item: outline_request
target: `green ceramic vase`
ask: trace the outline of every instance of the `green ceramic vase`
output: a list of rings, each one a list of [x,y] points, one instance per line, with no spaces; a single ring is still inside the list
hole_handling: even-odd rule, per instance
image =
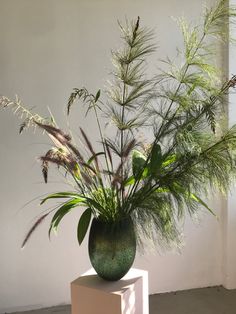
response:
[[[102,278],[109,281],[116,281],[122,278],[129,270],[133,264],[136,252],[136,239],[132,220],[129,218],[121,220],[115,223],[106,222],[93,218],[89,236],[89,255],[91,263],[98,275]]]

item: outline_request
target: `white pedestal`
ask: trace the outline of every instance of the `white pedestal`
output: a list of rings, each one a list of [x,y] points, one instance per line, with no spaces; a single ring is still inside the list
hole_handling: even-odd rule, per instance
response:
[[[121,280],[114,282],[108,282],[98,277],[93,269],[87,272],[71,283],[72,314],[149,314],[148,289],[148,272],[141,270],[132,268]]]

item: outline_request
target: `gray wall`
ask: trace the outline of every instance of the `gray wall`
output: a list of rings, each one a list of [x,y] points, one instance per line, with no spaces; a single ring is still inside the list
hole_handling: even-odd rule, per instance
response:
[[[171,57],[176,55],[175,47],[182,44],[181,37],[171,16],[179,17],[184,14],[188,19],[194,19],[199,16],[203,2],[210,4],[215,0],[200,1],[196,0],[168,0],[164,1],[150,0],[103,0],[99,1],[91,0],[0,0],[0,93],[12,97],[17,93],[27,106],[32,107],[42,115],[47,115],[47,107],[49,106],[59,124],[65,126],[65,103],[72,88],[86,86],[92,91],[104,86],[107,75],[111,69],[110,49],[119,46],[117,19],[134,18],[140,15],[142,24],[155,28],[159,47],[156,55],[152,59],[155,65],[167,54]],[[46,193],[66,188],[61,177],[51,172],[50,183],[46,186],[42,181],[40,165],[35,158],[48,150],[48,139],[39,132],[34,133],[29,131],[20,136],[17,134],[20,121],[10,112],[5,111],[0,113],[0,141],[1,145],[0,162],[0,245],[1,249],[0,268],[0,312],[27,309],[70,302],[69,283],[83,272],[90,268],[87,252],[86,242],[79,248],[76,238],[76,227],[80,211],[76,211],[66,218],[59,229],[59,234],[49,242],[47,236],[48,223],[43,224],[34,235],[26,248],[21,252],[20,245],[27,230],[31,225],[33,220],[42,211],[37,200],[22,208],[28,201]],[[135,266],[149,270],[150,280],[150,293],[178,290],[189,288],[216,285],[222,283],[222,239],[221,223],[207,214],[202,214],[202,223],[186,221],[184,241],[185,245],[181,252],[153,253],[143,256],[137,256]],[[83,126],[93,140],[97,139],[97,133],[91,116],[85,121],[81,109],[74,109],[72,123],[74,131],[78,134],[78,125]],[[214,196],[213,205],[220,214],[221,201]],[[154,65],[149,71],[155,71]]]

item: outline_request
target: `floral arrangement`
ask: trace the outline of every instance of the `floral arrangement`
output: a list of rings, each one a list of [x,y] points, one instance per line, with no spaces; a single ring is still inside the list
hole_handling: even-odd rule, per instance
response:
[[[141,26],[140,18],[124,26],[119,23],[123,44],[120,50],[112,52],[114,68],[112,82],[107,90],[100,90],[93,94],[85,88],[75,88],[69,98],[66,112],[71,115],[72,107],[77,101],[82,102],[87,109],[87,113],[95,115],[99,132],[101,147],[99,151],[95,151],[88,135],[80,128],[84,146],[77,146],[69,135],[60,129],[52,118],[45,119],[25,108],[17,97],[14,101],[2,96],[0,100],[0,108],[11,108],[24,119],[20,127],[20,133],[30,127],[36,127],[47,133],[54,145],[41,158],[43,178],[47,183],[49,165],[55,165],[64,171],[65,176],[72,178],[74,182],[73,190],[51,194],[41,200],[41,205],[52,199],[62,199],[60,206],[41,215],[29,231],[23,242],[23,247],[35,229],[54,211],[48,232],[56,231],[64,216],[79,206],[83,212],[78,222],[78,240],[81,244],[89,228],[92,217],[98,220],[113,224],[129,217],[132,221],[135,231],[136,240],[139,244],[147,238],[152,238],[165,246],[179,238],[178,221],[184,217],[186,212],[191,215],[204,206],[209,212],[214,213],[201,198],[210,189],[216,190],[226,193],[235,178],[236,126],[226,127],[224,111],[228,93],[235,87],[236,77],[223,81],[219,70],[213,63],[215,55],[214,47],[216,42],[227,38],[226,22],[235,15],[235,8],[227,8],[227,0],[220,0],[215,7],[205,10],[203,19],[199,25],[190,26],[183,20],[179,20],[184,42],[184,48],[179,54],[179,64],[168,59],[163,61],[163,67],[152,78],[147,75],[147,57],[156,51],[153,31]],[[113,124],[112,136],[107,135],[103,125],[105,121]],[[146,130],[153,133],[144,142],[139,135]]]

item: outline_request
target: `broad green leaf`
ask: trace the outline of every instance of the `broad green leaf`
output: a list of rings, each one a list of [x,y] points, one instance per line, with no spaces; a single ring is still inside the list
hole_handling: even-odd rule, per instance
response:
[[[91,208],[87,208],[83,213],[80,218],[78,225],[77,232],[77,236],[79,244],[80,246],[87,232],[91,218],[92,214],[92,212]]]
[[[41,205],[46,202],[46,201],[50,199],[65,198],[73,198],[84,199],[80,194],[72,192],[60,192],[52,194],[51,194],[44,198],[40,203],[40,205]]]
[[[87,161],[87,164],[90,165],[93,160],[98,156],[102,155],[106,155],[105,154],[104,152],[99,152],[95,154]]]
[[[149,171],[148,167],[145,167],[142,174],[141,178],[143,179],[148,177],[149,173]]]
[[[161,167],[162,163],[162,155],[161,148],[159,144],[154,143],[151,153],[151,157],[149,167],[151,174],[156,175],[160,172]]]
[[[124,186],[129,186],[134,184],[136,180],[133,175],[129,177],[129,179],[128,177],[124,183]],[[141,179],[147,178],[149,173],[149,172],[147,167],[145,167],[141,176]]]
[[[133,175],[135,179],[139,179],[137,178],[142,174],[143,168],[146,162],[146,157],[140,152],[136,150],[133,151],[132,160],[132,165]]]
[[[49,236],[50,238],[51,230],[57,231],[57,228],[63,217],[68,213],[75,207],[79,204],[85,201],[83,200],[85,199],[77,198],[78,199],[73,199],[67,202],[66,202],[57,210],[52,219],[51,222],[49,230]]]
[[[209,212],[215,216],[216,216],[216,215],[212,209],[210,208],[209,207],[205,202],[196,195],[192,193],[191,192],[190,196],[192,199],[199,203],[206,208]]]
[[[86,203],[91,206],[92,206],[99,211],[103,211],[103,207],[98,203],[94,200],[88,197],[86,197]]]

